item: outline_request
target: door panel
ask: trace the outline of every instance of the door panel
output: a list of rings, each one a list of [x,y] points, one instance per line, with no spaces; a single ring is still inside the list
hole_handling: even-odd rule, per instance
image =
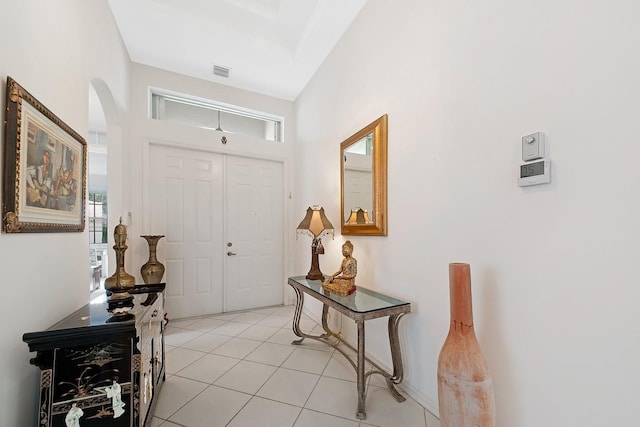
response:
[[[189,317],[222,312],[223,308],[223,199],[223,156],[218,154],[162,146],[150,145],[149,156],[150,222],[149,233],[165,234],[164,244],[165,262],[167,274],[166,303],[167,311],[175,318]]]
[[[227,285],[226,301],[228,311],[282,304],[284,296],[283,257],[283,169],[281,163],[262,160],[227,156],[227,241],[233,244],[227,249],[236,255],[226,256]]]

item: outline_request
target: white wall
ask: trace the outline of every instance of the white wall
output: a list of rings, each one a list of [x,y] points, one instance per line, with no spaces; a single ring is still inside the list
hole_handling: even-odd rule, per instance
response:
[[[405,354],[407,388],[432,411],[437,411],[437,357],[449,324],[448,262],[471,263],[476,331],[494,378],[499,427],[640,425],[637,385],[640,374],[640,288],[637,283],[640,181],[636,168],[640,152],[640,100],[639,2],[619,0],[614,2],[557,0],[460,2],[371,0],[296,102],[297,136],[295,208],[301,215],[312,202],[323,205],[334,225],[339,223],[339,143],[385,112],[389,114],[389,237],[350,237],[359,266],[358,283],[412,301],[413,312],[400,323]],[[542,130],[548,138],[553,177],[550,185],[522,188],[516,186],[521,136]],[[383,323],[367,329],[370,353],[390,365]],[[326,242],[320,268],[329,273],[339,265],[341,238]],[[308,240],[295,242],[297,273],[308,269]]]
[[[91,79],[99,79],[109,88],[119,109],[124,111],[128,102],[128,59],[110,12],[105,1],[61,0],[53,2],[25,0],[17,2],[2,2],[3,23],[0,27],[0,84],[4,118],[6,76],[12,77],[62,120],[81,135],[86,135],[88,128],[88,92]],[[0,360],[0,411],[3,426],[34,426],[37,409],[37,389],[39,385],[39,368],[29,365],[29,359],[35,356],[22,341],[23,333],[45,329],[86,303],[88,296],[88,234],[84,233],[24,234],[0,234],[0,253],[2,276],[3,296],[0,300],[0,309],[2,356]],[[4,125],[0,130],[0,140],[4,141]]]

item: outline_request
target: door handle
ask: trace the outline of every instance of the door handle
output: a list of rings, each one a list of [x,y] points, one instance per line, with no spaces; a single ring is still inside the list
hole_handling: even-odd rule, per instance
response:
[[[235,253],[230,251],[228,252],[227,253],[228,256],[234,256],[238,254]]]

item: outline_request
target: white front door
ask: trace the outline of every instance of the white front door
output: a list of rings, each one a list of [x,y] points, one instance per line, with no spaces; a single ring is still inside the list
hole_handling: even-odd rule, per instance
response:
[[[228,156],[226,164],[227,190],[226,235],[227,239],[226,268],[227,278],[226,309],[230,311],[271,305],[282,304],[284,299],[283,252],[283,229],[284,225],[283,204],[283,163],[261,160]]]
[[[283,163],[231,156],[195,150],[163,146],[151,144],[149,150],[149,232],[165,234],[164,247],[166,274],[166,309],[174,319],[280,304],[284,301],[283,250]]]
[[[219,154],[154,145],[149,146],[149,232],[166,234],[160,242],[164,247],[166,274],[166,310],[174,319],[223,312],[223,290],[224,276],[222,267],[224,260],[223,246],[224,230],[223,222],[224,208],[224,156]]]

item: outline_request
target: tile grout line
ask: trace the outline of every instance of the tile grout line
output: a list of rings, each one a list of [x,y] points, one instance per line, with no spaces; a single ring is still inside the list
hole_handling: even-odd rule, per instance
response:
[[[264,363],[251,361],[245,359],[258,349],[256,348],[249,353],[241,360],[245,360],[248,362],[261,364],[267,366],[277,368],[272,373],[262,384],[255,393],[252,394],[250,399],[243,405],[229,421],[226,425],[227,426],[231,423],[246,406],[249,402],[255,398],[259,398],[282,404],[283,404],[299,408],[300,410],[292,426],[296,423],[305,406],[299,407],[286,402],[282,402],[274,399],[261,396],[257,394],[272,377],[281,369],[287,369],[282,366],[295,352],[295,350],[290,353],[278,366],[270,365]],[[220,386],[212,383],[211,385],[238,392],[238,390]],[[307,373],[309,372],[290,369],[294,371]],[[261,342],[265,343],[267,339],[271,338],[271,336]],[[316,385],[320,378],[320,375],[316,381]],[[220,379],[224,374],[217,378]],[[277,332],[274,332],[273,336]]]
[[[333,350],[333,351],[329,353],[329,357],[317,379],[312,389],[304,403],[301,410],[296,418],[296,419],[293,424],[294,427],[300,417],[304,409],[307,409],[306,406],[307,405],[309,400],[313,394],[317,387],[332,357],[335,352],[335,350]],[[292,352],[290,356],[294,354],[295,350]],[[300,346],[302,343],[301,341]],[[328,415],[330,414],[325,414]]]
[[[191,362],[169,377],[174,376],[179,378],[204,384],[205,388],[182,405],[165,419],[156,417],[162,424],[169,423],[184,427],[189,427],[182,424],[173,422],[169,419],[201,395],[212,386],[248,396],[249,398],[236,412],[225,425],[230,425],[254,398],[262,399],[300,409],[292,425],[293,427],[299,421],[305,409],[315,413],[337,418],[355,423],[360,427],[368,427],[373,425],[360,420],[356,420],[306,407],[311,397],[318,387],[321,378],[334,379],[354,383],[352,381],[325,375],[330,364],[337,351],[328,343],[321,343],[329,347],[330,351],[301,345],[296,347],[277,365],[247,359],[259,349],[263,344],[271,344],[285,348],[292,345],[279,342],[272,342],[268,341],[281,331],[291,332],[291,327],[286,323],[279,327],[268,325],[261,325],[257,322],[261,322],[272,316],[283,317],[289,317],[276,310],[270,313],[253,313],[265,316],[253,323],[240,322],[230,319],[210,330],[199,330],[189,329],[189,326],[172,326],[179,331],[200,332],[198,336],[178,346],[172,346],[174,351],[179,348],[190,351],[196,351],[202,354],[197,359]],[[258,395],[260,391],[274,376],[281,369],[318,376],[313,387],[304,402],[301,406]],[[248,393],[232,388],[215,384],[221,378],[243,361],[257,364],[270,368],[275,368],[271,374],[264,380],[254,393]],[[182,376],[179,373],[196,363],[208,354],[234,359],[235,363],[215,378],[211,383]],[[285,367],[285,363],[292,358],[297,349],[313,350],[328,354],[328,358],[319,374],[308,370]],[[251,341],[259,342],[258,346],[240,358],[233,356],[212,353],[233,338],[239,338]],[[195,350],[183,347],[209,333],[227,338],[224,342],[218,344],[208,351]],[[274,329],[273,333],[262,339],[242,337],[238,336],[254,326],[260,326]],[[230,322],[250,325],[234,335],[225,335],[217,333],[214,330]],[[379,387],[371,383],[372,375],[368,375],[365,387],[365,394],[369,394],[371,386]],[[198,318],[193,324],[208,319],[216,319],[217,315]],[[427,427],[427,415],[424,406],[422,416],[425,427]],[[315,325],[311,330],[319,326],[313,319],[309,318]],[[239,312],[238,316],[252,311]],[[341,355],[337,357],[345,357]]]
[[[250,398],[229,421],[229,422],[224,425],[228,426],[249,403],[255,398],[262,398],[279,403],[297,407],[296,405],[292,405],[288,403],[282,402],[275,400],[262,397],[257,395],[264,386],[276,373],[280,369],[284,369],[282,366],[295,351],[294,349],[280,364],[272,373],[262,384],[255,393],[252,394]],[[301,413],[303,408],[301,408],[292,426],[296,423]],[[242,360],[246,360],[248,356],[257,350],[257,348],[247,354]],[[273,365],[269,365],[262,363],[258,362],[246,361],[254,363],[259,363],[266,366],[273,367]],[[272,336],[278,332],[273,332],[275,333],[261,342],[264,343]]]

